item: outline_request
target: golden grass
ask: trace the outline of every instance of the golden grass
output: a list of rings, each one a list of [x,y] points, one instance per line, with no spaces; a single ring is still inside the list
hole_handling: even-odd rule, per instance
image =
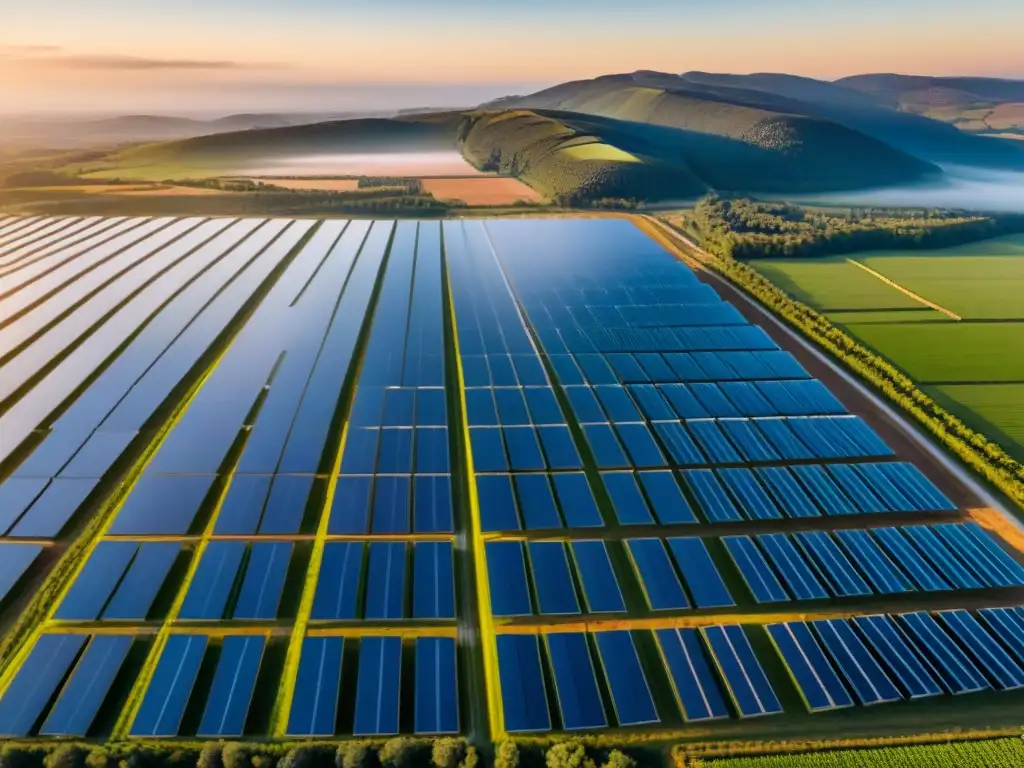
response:
[[[437,198],[443,200],[458,200],[474,206],[492,206],[509,205],[521,200],[529,202],[540,202],[543,198],[538,192],[517,179],[505,177],[471,178],[448,178],[422,179],[423,188]]]
[[[636,156],[610,145],[602,143],[591,143],[567,148],[561,151],[578,160],[594,160],[635,163],[640,162]]]

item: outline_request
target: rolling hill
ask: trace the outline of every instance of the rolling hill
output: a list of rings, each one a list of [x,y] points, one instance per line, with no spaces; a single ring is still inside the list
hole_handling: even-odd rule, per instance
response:
[[[966,132],[1017,135],[1024,139],[1024,81],[992,78],[966,77],[931,77],[890,74],[870,74],[850,77],[837,81],[837,85],[866,94],[884,104],[906,112],[923,115],[948,122]]]

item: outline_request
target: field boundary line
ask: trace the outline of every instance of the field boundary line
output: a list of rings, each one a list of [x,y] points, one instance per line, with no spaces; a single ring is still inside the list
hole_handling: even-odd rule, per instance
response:
[[[847,262],[861,269],[887,285],[893,288],[914,300],[951,318],[956,321],[962,321],[963,317],[917,294],[875,270],[860,262],[851,258],[846,258]]]

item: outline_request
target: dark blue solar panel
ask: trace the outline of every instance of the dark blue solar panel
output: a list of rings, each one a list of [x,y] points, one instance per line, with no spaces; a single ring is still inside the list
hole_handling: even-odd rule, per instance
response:
[[[674,474],[669,471],[646,471],[637,473],[640,483],[658,520],[662,525],[685,524],[698,522],[696,517],[682,493]]]
[[[502,429],[508,451],[510,467],[515,471],[545,470],[546,466],[543,454],[540,447],[536,430],[530,427],[510,427]]]
[[[527,426],[531,424],[530,416],[522,390],[518,388],[500,388],[493,390],[494,399],[496,404],[500,425],[504,427],[519,426]]]
[[[661,629],[655,631],[662,654],[669,671],[678,702],[687,721],[697,721],[726,718],[729,714],[717,677],[713,671],[707,650],[696,629]]]
[[[417,476],[413,478],[414,489],[413,494],[413,528],[415,533],[443,533],[452,532],[454,527],[450,476]]]
[[[255,533],[263,513],[264,505],[270,490],[271,476],[261,475],[235,475],[232,479],[226,496],[217,515],[214,531],[218,535]]]
[[[372,488],[372,477],[354,477],[340,476],[337,481],[331,507],[328,531],[332,535],[345,534],[362,534],[367,532],[370,512],[369,508]]]
[[[364,544],[360,542],[327,542],[325,546],[319,572],[318,582],[311,614],[311,619],[356,619],[359,605],[360,587],[364,555]]]
[[[797,686],[808,709],[813,712],[852,706],[852,699],[815,639],[802,621],[766,625],[766,630],[777,648]]]
[[[498,426],[499,422],[492,389],[470,389],[465,391],[468,425],[472,427],[489,426]]]
[[[627,546],[637,572],[644,587],[645,595],[652,610],[661,610],[684,609],[689,607],[688,601],[663,544],[660,539],[628,539]]]
[[[701,629],[716,659],[734,704],[741,717],[751,717],[778,713],[782,711],[781,705],[752,649],[742,627],[737,625],[706,627]]]
[[[150,609],[165,581],[169,572],[181,551],[181,545],[177,542],[143,542],[140,547],[122,582],[102,613],[103,618],[109,620],[146,619]]]
[[[932,672],[912,649],[909,642],[890,617],[882,615],[853,617],[852,621],[857,627],[868,644],[875,652],[876,658],[889,670],[904,696],[912,699],[940,695],[942,691]]]
[[[92,639],[39,731],[40,735],[61,736],[86,736],[134,640],[132,636],[121,635],[101,636]]]
[[[256,635],[225,637],[212,685],[198,730],[199,736],[242,736],[263,654],[265,637]]]
[[[240,592],[232,614],[233,619],[260,620],[269,620],[277,618],[278,607],[285,582],[291,557],[293,545],[289,542],[258,542],[251,545],[250,554]]]
[[[634,467],[658,467],[667,466],[667,462],[658,447],[650,430],[646,424],[639,423],[631,424],[620,423],[615,425],[615,430]]]
[[[380,446],[376,471],[385,474],[410,474],[413,470],[413,429],[381,429]]]
[[[510,476],[506,475],[481,475],[476,477],[478,501],[480,509],[481,525],[483,532],[489,532],[507,530],[519,530],[521,526],[518,518],[517,509]]]
[[[421,427],[434,426],[447,426],[446,390],[440,388],[436,389],[423,388],[418,390],[416,405],[416,425]]]
[[[632,465],[623,450],[610,424],[586,424],[583,428],[587,441],[598,467],[602,469],[626,468]]]
[[[434,734],[457,733],[459,729],[459,714],[456,657],[456,647],[454,638],[436,637],[421,637],[416,640],[415,661],[415,700],[414,729],[417,734]]]
[[[847,621],[840,619],[814,621],[812,625],[843,676],[856,696],[859,703],[867,705],[901,700],[902,696],[878,662],[868,651]]]
[[[289,736],[334,735],[341,674],[341,665],[344,637],[306,637],[303,643],[287,730]]]
[[[401,619],[404,614],[406,560],[406,542],[374,542],[369,545],[369,563],[368,567],[365,618],[370,619]]]
[[[85,635],[44,634],[40,636],[0,699],[0,735],[11,737],[24,737],[30,733],[87,640]]]
[[[606,548],[605,541],[572,541],[571,548],[588,610],[593,613],[610,612],[623,612],[627,609]]]
[[[139,546],[137,542],[103,541],[98,544],[79,574],[71,588],[55,614],[55,618],[62,620],[93,620],[98,618],[134,557]]]
[[[570,470],[582,468],[581,461],[568,427],[561,425],[551,425],[549,426],[542,426],[537,429],[546,458],[548,467],[553,470]]]
[[[551,666],[562,716],[562,725],[564,730],[574,730],[605,727],[607,723],[601,702],[593,665],[585,635],[581,633],[550,633],[545,636],[551,661]]]
[[[684,481],[693,493],[704,516],[710,523],[742,521],[743,517],[728,496],[720,482],[711,470],[687,470],[682,473]]]
[[[455,618],[454,576],[452,546],[451,542],[415,542],[414,547],[413,617],[418,619],[431,618],[442,619]]]
[[[522,512],[525,526],[528,530],[561,528],[562,524],[547,475],[535,474],[514,475],[514,483],[519,502],[519,507]]]
[[[8,533],[13,538],[52,538],[58,536],[68,522],[98,483],[96,478],[58,478],[51,482],[39,497]],[[169,525],[177,525],[182,517],[189,517],[186,526],[190,523],[195,510],[190,508],[192,504],[191,491],[195,490],[192,486],[203,484],[197,479],[189,488],[178,487],[182,496],[174,506],[177,513],[174,521],[167,521]],[[141,481],[126,504],[126,508],[131,504],[140,519],[120,521],[125,512],[124,508],[113,526],[147,528],[152,518],[146,518],[142,503],[132,501],[141,486]],[[206,483],[207,489],[212,480],[211,476]],[[195,504],[197,509],[201,499],[196,499]],[[139,530],[134,532],[144,533],[149,531]],[[166,531],[176,533],[185,531]]]
[[[611,694],[618,724],[624,726],[656,723],[660,720],[630,632],[626,631],[596,632],[594,636]]]
[[[604,522],[593,496],[593,492],[587,477],[582,473],[559,473],[551,476],[555,492],[567,527],[576,528],[602,527]]]
[[[489,541],[485,544],[492,611],[495,616],[531,615],[529,588],[527,583],[522,544],[517,541]]]
[[[540,655],[538,637],[532,635],[504,634],[496,637],[500,684],[505,730],[512,733],[550,730],[551,725]]]
[[[898,620],[900,627],[912,641],[918,654],[928,659],[937,672],[942,683],[948,692],[956,694],[980,691],[991,687],[980,671],[962,648],[945,632],[931,615],[923,612],[898,615]]]
[[[207,638],[201,635],[171,635],[169,636],[130,731],[132,736],[176,736],[206,650]]]
[[[214,620],[224,618],[226,608],[246,551],[246,543],[239,541],[213,541],[208,544],[203,552],[178,615],[183,619],[195,619]]]
[[[647,504],[637,484],[635,475],[630,472],[605,472],[600,474],[611,501],[616,517],[621,525],[652,525],[654,521]]]
[[[506,472],[510,468],[505,453],[505,448],[500,429],[485,427],[475,427],[470,429],[470,437],[474,470],[478,472]]]
[[[111,527],[110,534],[171,534],[183,535],[188,533],[193,521],[215,478],[211,475],[170,476],[147,474],[141,478],[128,497]]]
[[[416,433],[416,473],[443,474],[449,472],[449,462],[448,433],[446,428],[417,428]]]
[[[698,448],[689,433],[680,422],[657,422],[652,425],[655,432],[666,447],[669,455],[674,463],[679,466],[698,466],[708,464],[707,460]]]
[[[580,610],[563,542],[552,542],[532,541],[527,544],[534,585],[538,603],[538,609],[541,614],[577,614]]]
[[[416,391],[412,389],[393,388],[385,390],[384,408],[381,426],[388,427],[409,427],[414,426],[415,418],[415,407]]]
[[[781,602],[788,601],[789,598],[777,577],[765,559],[763,554],[749,536],[729,536],[722,539],[730,555],[755,599],[758,603]]]
[[[411,478],[407,476],[377,476],[374,481],[373,515],[371,529],[373,533],[391,534],[408,533],[411,527]]]
[[[274,479],[258,531],[263,534],[294,534],[299,532],[308,497],[312,488],[313,480],[312,476],[298,476],[278,475]]]
[[[398,637],[363,637],[361,641],[356,700],[354,735],[390,735],[398,733],[399,723],[401,662],[402,640]]]
[[[668,538],[667,543],[677,566],[682,574],[689,592],[698,608],[712,608],[731,607],[735,604],[702,540],[696,537]]]

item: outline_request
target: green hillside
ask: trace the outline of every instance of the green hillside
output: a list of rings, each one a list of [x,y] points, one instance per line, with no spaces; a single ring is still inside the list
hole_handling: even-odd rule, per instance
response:
[[[655,73],[636,73],[568,83],[527,96],[499,100],[488,105],[493,108],[519,108],[562,111],[620,121],[620,132],[627,123],[636,137],[656,143],[688,166],[707,184],[718,189],[763,192],[807,192],[881,186],[916,180],[939,169],[874,138],[830,120],[769,108],[770,103],[783,100],[763,93],[735,94],[731,100],[713,92],[690,88],[678,76]],[[653,136],[645,127],[673,130]]]
[[[640,154],[604,140],[595,125],[526,110],[484,110],[467,115],[459,131],[460,145],[464,156],[477,168],[516,176],[550,199],[573,203],[604,198],[678,199],[699,196],[707,188],[683,162],[672,162],[662,157]]]

